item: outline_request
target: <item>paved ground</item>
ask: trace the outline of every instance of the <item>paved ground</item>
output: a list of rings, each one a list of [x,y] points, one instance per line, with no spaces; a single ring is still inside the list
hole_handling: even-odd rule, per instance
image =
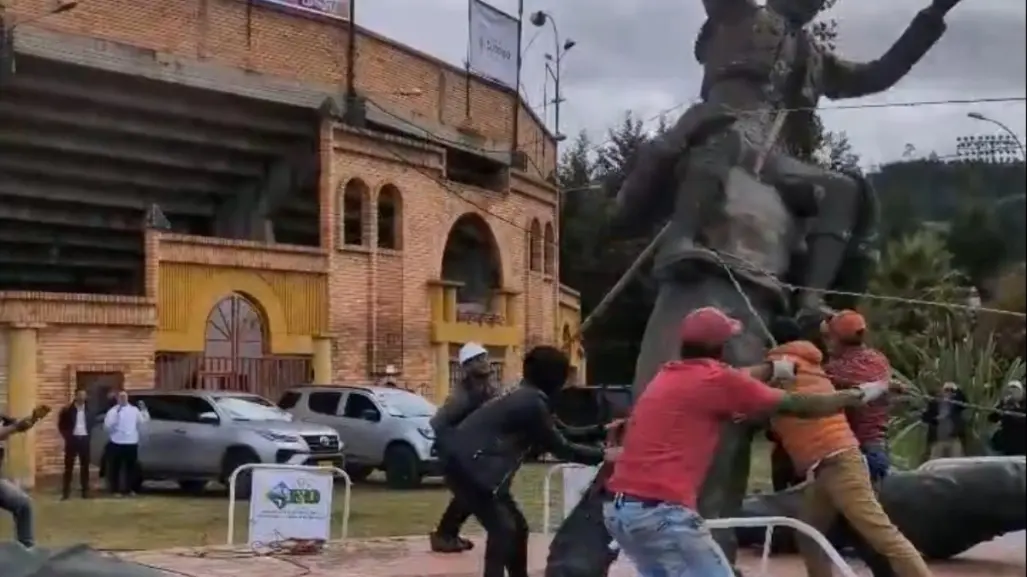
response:
[[[333,545],[319,556],[287,558],[254,556],[250,551],[223,549],[156,551],[128,554],[124,557],[167,571],[168,575],[182,577],[476,577],[481,575],[481,554],[479,550],[459,555],[442,555],[430,553],[424,538],[400,538],[396,539],[356,540]],[[936,577],[1023,577],[1027,572],[1027,560],[1025,556],[1025,533],[1016,533],[982,545],[957,559],[932,565]],[[800,577],[805,573],[796,559],[774,558],[768,577]],[[532,574],[542,576],[547,543],[544,538],[539,537],[532,540]],[[740,564],[754,577],[759,577],[758,556],[746,554]],[[611,577],[634,577],[633,570],[621,563],[612,573]]]

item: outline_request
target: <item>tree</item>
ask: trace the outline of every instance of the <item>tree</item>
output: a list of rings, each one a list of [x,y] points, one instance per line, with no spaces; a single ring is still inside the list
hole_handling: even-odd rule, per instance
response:
[[[832,170],[844,172],[862,172],[859,166],[860,156],[854,152],[846,132],[838,132],[828,131],[823,134],[821,145],[816,155],[817,161],[822,165]]]
[[[947,248],[953,257],[953,264],[967,275],[971,283],[985,292],[985,282],[998,273],[1009,257],[1008,243],[993,209],[987,204],[973,202],[962,205],[951,222],[946,239]]]

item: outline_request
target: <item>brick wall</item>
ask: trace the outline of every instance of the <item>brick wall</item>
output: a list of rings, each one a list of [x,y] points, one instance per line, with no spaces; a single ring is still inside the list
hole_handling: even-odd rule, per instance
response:
[[[335,373],[338,379],[362,379],[371,368],[365,355],[363,360],[353,344],[377,340],[378,368],[390,363],[402,367],[404,381],[414,386],[432,382],[433,370],[429,336],[430,318],[427,283],[440,277],[443,252],[450,229],[459,217],[470,212],[480,215],[488,225],[499,248],[503,287],[520,291],[528,343],[554,343],[556,279],[539,271],[529,271],[529,224],[534,218],[544,224],[556,222],[555,205],[542,199],[556,197],[543,188],[519,180],[511,192],[499,193],[453,183],[440,184],[444,153],[406,141],[363,134],[340,128],[335,131],[335,157],[329,168],[336,195],[343,196],[346,185],[356,178],[368,192],[362,221],[364,246],[348,246],[339,242],[343,227],[336,229],[330,286],[332,333],[337,336]],[[400,250],[376,249],[377,223],[375,206],[379,191],[387,185],[400,195]],[[505,379],[518,378],[519,366],[506,369]],[[400,344],[389,340],[396,332],[401,318]],[[402,364],[393,361],[398,346],[402,346]],[[343,203],[337,199],[331,207],[337,212]],[[373,302],[377,307],[373,315],[369,307]]]
[[[143,327],[60,325],[50,325],[39,330],[38,341],[39,352],[38,375],[39,379],[38,402],[49,404],[56,409],[68,403],[74,391],[76,372],[120,372],[124,374],[124,383],[127,388],[149,388],[153,386],[153,364],[154,334],[152,329]],[[37,429],[37,473],[44,476],[58,473],[61,469],[61,442],[56,430],[56,421],[53,417]]]

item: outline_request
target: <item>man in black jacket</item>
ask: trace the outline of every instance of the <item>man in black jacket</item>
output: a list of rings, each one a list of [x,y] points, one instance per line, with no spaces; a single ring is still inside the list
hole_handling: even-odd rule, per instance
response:
[[[495,385],[487,350],[480,344],[471,342],[464,345],[457,354],[462,374],[460,382],[450,393],[445,402],[435,414],[430,423],[435,433],[435,444],[440,459],[444,462],[447,457],[446,442],[452,431],[464,418],[493,397],[499,391]],[[430,534],[430,545],[433,552],[453,553],[465,551],[473,548],[472,542],[459,536],[460,529],[469,517],[471,513],[461,500],[454,495],[442,516],[435,531]]]
[[[528,454],[548,452],[564,460],[593,465],[601,463],[607,454],[603,449],[570,443],[559,431],[550,410],[550,397],[564,386],[570,371],[569,360],[563,352],[553,347],[541,346],[530,350],[523,361],[521,386],[486,403],[468,416],[456,427],[448,443],[449,458],[445,460],[447,481],[457,497],[462,499],[487,532],[484,577],[528,577],[527,567],[529,527],[526,520],[509,491],[510,483]]]
[[[64,463],[62,491],[62,499],[67,500],[70,496],[72,478],[75,462],[78,461],[79,469],[79,480],[82,499],[89,497],[89,473],[91,432],[94,424],[92,413],[87,406],[87,391],[83,389],[77,389],[73,402],[66,406],[60,411],[57,424],[59,432],[64,442]]]
[[[927,435],[927,442],[929,450],[928,459],[964,457],[966,442],[966,424],[964,418],[965,405],[967,397],[954,382],[946,382],[936,397],[929,401],[921,419],[928,426]]]

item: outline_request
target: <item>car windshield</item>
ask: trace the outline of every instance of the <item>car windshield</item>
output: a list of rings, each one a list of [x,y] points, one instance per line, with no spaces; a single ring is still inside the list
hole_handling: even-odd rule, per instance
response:
[[[292,420],[292,415],[280,409],[269,401],[260,397],[252,396],[219,396],[214,399],[219,409],[225,412],[232,420],[241,421],[272,421],[287,422]]]
[[[401,390],[376,391],[376,396],[389,414],[398,417],[432,417],[438,408],[426,399],[416,394]]]

